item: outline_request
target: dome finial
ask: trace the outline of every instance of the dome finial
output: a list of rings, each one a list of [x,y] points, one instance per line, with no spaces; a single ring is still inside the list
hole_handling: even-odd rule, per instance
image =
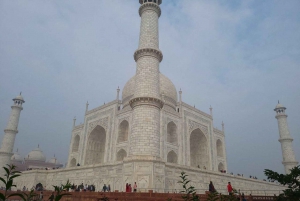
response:
[[[39,145],[38,143],[38,147],[39,149]]]
[[[21,96],[22,92],[22,90],[20,93]]]

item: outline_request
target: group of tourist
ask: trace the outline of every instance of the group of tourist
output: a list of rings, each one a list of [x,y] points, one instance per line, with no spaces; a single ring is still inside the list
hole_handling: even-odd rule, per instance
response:
[[[132,188],[131,184],[126,183],[126,191],[124,192],[132,192],[132,189],[133,191],[133,192],[137,192],[137,186],[136,181],[133,186],[133,189]]]
[[[95,186],[93,185],[89,185],[85,184],[85,186],[83,183],[79,185],[75,185],[73,182],[73,185],[71,187],[71,191],[79,192],[80,191],[89,191],[94,192],[95,190]]]

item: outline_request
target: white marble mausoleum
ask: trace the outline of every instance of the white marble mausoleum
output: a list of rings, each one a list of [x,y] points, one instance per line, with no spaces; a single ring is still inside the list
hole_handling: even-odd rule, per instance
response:
[[[90,110],[87,102],[84,123],[79,125],[74,124],[72,132],[67,168],[55,170],[33,170],[23,172],[23,176],[16,180],[18,189],[24,186],[29,187],[41,182],[47,188],[64,183],[69,179],[71,183],[80,184],[95,184],[97,192],[105,184],[110,184],[113,190],[125,191],[125,183],[137,183],[139,191],[151,189],[161,192],[174,192],[182,188],[177,182],[182,171],[187,172],[198,192],[203,193],[208,188],[209,181],[213,181],[216,189],[220,192],[225,192],[227,182],[231,182],[234,187],[245,192],[252,190],[252,194],[266,194],[260,190],[265,190],[270,194],[278,193],[283,188],[276,184],[232,175],[219,172],[227,169],[224,123],[221,131],[214,127],[212,108],[209,115],[182,101],[182,91],[175,88],[173,82],[160,72],[159,65],[163,58],[163,54],[159,47],[159,18],[161,14],[160,4],[163,0],[139,0],[140,4],[139,13],[141,20],[139,44],[137,49],[134,53],[134,58],[136,62],[136,73],[126,84],[122,90],[117,89],[117,96],[115,100]],[[0,155],[2,163],[8,160],[5,154],[12,153],[11,149],[5,145]],[[13,106],[19,115],[22,109],[23,97],[16,98],[17,104]],[[18,131],[14,128],[16,123],[7,130],[7,136],[15,135]],[[22,98],[21,105],[17,101]],[[14,140],[8,140],[11,145]]]

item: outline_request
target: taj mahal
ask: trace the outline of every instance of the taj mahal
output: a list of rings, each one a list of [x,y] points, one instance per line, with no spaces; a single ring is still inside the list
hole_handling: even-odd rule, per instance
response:
[[[275,183],[234,176],[227,173],[227,162],[224,123],[221,130],[214,127],[212,107],[208,114],[182,101],[182,91],[175,88],[174,84],[167,76],[160,73],[160,63],[163,59],[163,53],[159,48],[159,19],[162,13],[160,6],[163,0],[139,0],[140,5],[139,14],[141,18],[139,44],[137,49],[134,53],[134,59],[136,63],[136,73],[125,85],[121,91],[118,87],[115,100],[95,108],[91,109],[86,105],[84,123],[76,125],[76,118],[74,120],[67,164],[63,169],[55,159],[51,159],[52,167],[61,167],[48,170],[37,168],[23,172],[21,177],[16,179],[17,189],[24,186],[31,187],[40,182],[46,187],[63,184],[69,179],[71,183],[95,184],[97,191],[102,189],[103,184],[110,184],[113,190],[124,191],[125,184],[137,182],[138,187],[141,191],[150,189],[161,192],[172,192],[182,187],[177,182],[180,174],[183,170],[188,173],[193,185],[203,193],[208,185],[209,181],[214,180],[215,188],[224,189],[229,179],[234,187],[238,185],[238,189],[251,190],[263,189],[277,192],[284,188]],[[14,142],[18,132],[18,124],[21,111],[25,102],[21,94],[13,99],[12,112],[5,130],[0,151],[0,163],[1,167],[16,161],[16,156],[19,162],[23,160],[13,154]],[[292,141],[287,124],[286,108],[279,102],[275,109],[279,127],[280,140],[283,156],[283,163],[286,173],[297,164],[292,146]],[[35,149],[26,161],[45,162],[40,149]]]

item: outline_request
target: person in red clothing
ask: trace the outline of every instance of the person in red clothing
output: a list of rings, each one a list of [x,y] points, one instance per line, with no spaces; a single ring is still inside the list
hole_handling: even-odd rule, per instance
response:
[[[228,182],[227,188],[229,195],[231,195],[233,191],[233,189],[230,182]]]

